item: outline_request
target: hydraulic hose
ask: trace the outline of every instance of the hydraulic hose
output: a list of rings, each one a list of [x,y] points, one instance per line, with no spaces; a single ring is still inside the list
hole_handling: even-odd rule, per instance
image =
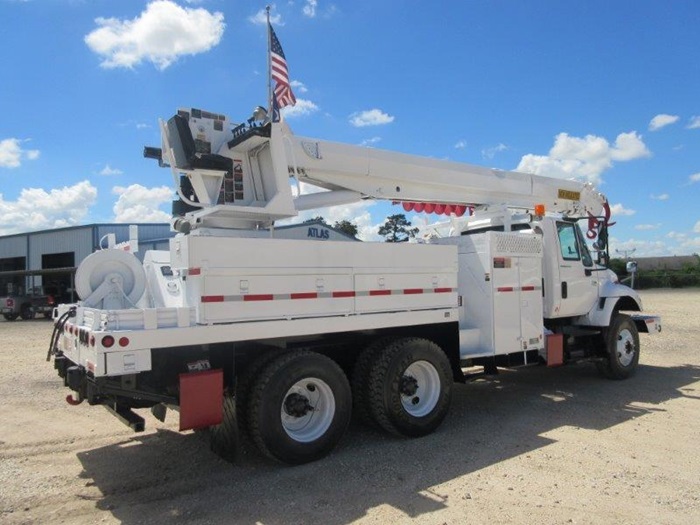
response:
[[[63,331],[64,331],[64,327],[69,318],[75,317],[76,313],[76,308],[77,307],[73,306],[60,317],[58,319],[54,325],[54,327],[50,341],[50,344],[46,359],[47,362],[50,361],[51,356],[55,354],[55,349],[58,342],[58,338]]]

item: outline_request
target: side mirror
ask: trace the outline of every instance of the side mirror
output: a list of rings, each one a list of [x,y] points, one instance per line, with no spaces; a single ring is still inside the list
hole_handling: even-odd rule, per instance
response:
[[[607,267],[608,265],[609,259],[607,253],[603,251],[599,251],[598,253],[597,251],[597,264],[600,265]]]

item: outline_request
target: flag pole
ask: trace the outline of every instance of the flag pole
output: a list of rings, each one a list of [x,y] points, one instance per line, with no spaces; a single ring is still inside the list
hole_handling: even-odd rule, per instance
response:
[[[267,58],[268,66],[268,113],[270,120],[273,120],[274,114],[273,98],[272,84],[271,51],[271,35],[270,12],[270,5],[266,5],[267,26],[267,30],[268,36],[267,40],[268,48]]]

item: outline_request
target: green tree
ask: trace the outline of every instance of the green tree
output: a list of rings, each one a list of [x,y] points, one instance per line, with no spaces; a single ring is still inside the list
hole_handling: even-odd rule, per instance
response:
[[[352,237],[356,238],[358,233],[358,229],[357,225],[348,220],[342,220],[334,222],[333,228],[346,234]]]
[[[385,238],[385,242],[406,242],[410,238],[414,238],[419,229],[416,227],[411,228],[412,224],[406,218],[404,214],[396,214],[388,217],[384,225],[379,228],[378,233]]]
[[[312,218],[308,219],[303,222],[304,224],[308,223],[312,223],[319,222],[326,226],[330,226],[322,216],[317,216]]]

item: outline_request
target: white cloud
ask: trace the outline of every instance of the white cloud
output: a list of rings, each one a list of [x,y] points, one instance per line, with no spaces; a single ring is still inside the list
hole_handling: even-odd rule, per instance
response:
[[[700,233],[700,221],[699,221],[694,225],[693,232],[696,233]]]
[[[465,149],[467,146],[467,142],[464,140],[459,140],[454,146],[455,149]]]
[[[281,109],[282,115],[286,118],[294,118],[309,115],[319,110],[318,106],[312,102],[308,100],[298,98],[295,105],[286,107]]]
[[[170,204],[173,198],[173,191],[167,186],[147,188],[138,184],[133,184],[127,187],[115,186],[112,190],[113,194],[118,195],[118,199],[113,207],[116,223],[157,222],[169,222],[171,215],[158,209],[161,205]]]
[[[652,118],[649,124],[649,131],[656,131],[666,126],[673,124],[678,121],[680,117],[675,115],[659,114]]]
[[[699,182],[700,182],[700,172],[698,173],[696,173],[689,176],[689,184],[693,184]]]
[[[508,150],[508,147],[504,144],[500,143],[493,147],[487,148],[482,150],[482,157],[485,159],[493,159],[496,154],[497,153]]]
[[[683,241],[687,239],[687,234],[681,232],[671,231],[666,234],[666,237],[678,241]]]
[[[350,117],[349,123],[356,127],[360,127],[389,124],[394,121],[395,117],[387,114],[377,108],[354,113]]]
[[[92,51],[102,57],[101,66],[105,68],[132,68],[145,60],[153,63],[159,70],[163,70],[173,63],[181,56],[202,53],[219,44],[225,28],[223,13],[218,12],[212,13],[202,8],[190,8],[182,7],[169,0],[157,0],[148,4],[143,12],[133,20],[112,18],[98,18],[94,21],[99,27],[84,37],[85,42]]]
[[[556,136],[554,144],[547,156],[528,154],[523,156],[516,170],[535,174],[568,179],[573,178],[586,180],[597,184],[601,183],[601,174],[606,170],[612,167],[614,161],[627,161],[651,155],[638,133],[632,132],[619,134],[612,146],[605,138],[592,135],[588,135],[583,138],[570,136],[566,133],[561,133]]]
[[[252,23],[256,25],[267,25],[267,14],[264,8],[258,11],[255,15],[249,17],[248,20]],[[276,26],[282,26],[286,24],[282,20],[282,16],[278,13],[276,13],[276,5],[272,4],[270,7],[270,23]]]
[[[297,80],[293,80],[289,83],[293,89],[293,91],[300,93],[304,93],[308,92],[308,90],[306,86],[301,82]]]
[[[615,215],[620,216],[630,216],[635,214],[637,210],[627,209],[620,203],[610,206],[611,213],[614,217]]]
[[[99,175],[108,176],[118,175],[122,175],[123,171],[119,169],[110,167],[107,163],[104,168],[99,172]]]
[[[336,221],[348,220],[358,227],[358,238],[363,241],[378,241],[382,240],[378,235],[377,231],[381,224],[373,224],[369,209],[378,203],[370,200],[365,200],[360,202],[324,208],[302,211],[295,218],[276,221],[276,225],[298,224],[315,217],[320,216],[324,218],[328,224],[332,226]],[[318,188],[311,185],[300,183],[302,194],[319,192]]]
[[[670,195],[666,193],[663,193],[658,195],[652,194],[651,193],[650,198],[654,200],[665,201],[669,199],[670,197]]]
[[[617,256],[623,256],[626,252],[632,257],[641,257],[664,256],[670,255],[671,251],[664,241],[652,241],[629,239],[621,242],[618,238],[611,237],[609,242],[611,255],[617,254]],[[630,252],[634,250],[633,254]]]
[[[382,140],[381,137],[376,136],[364,140],[359,144],[362,146],[370,147],[376,144]]]
[[[151,125],[144,123],[136,123],[136,129],[146,129],[151,128]]]
[[[310,18],[314,18],[316,16],[317,0],[306,0],[306,4],[304,5],[303,10],[302,9],[304,15]]]
[[[656,230],[660,228],[661,224],[662,223],[658,223],[654,224],[639,224],[634,226],[635,229],[641,231],[645,231]]]
[[[15,201],[5,201],[0,193],[0,215],[4,219],[0,223],[0,234],[4,235],[14,233],[76,225],[87,215],[90,206],[94,205],[97,195],[97,190],[89,181],[85,180],[74,185],[48,191],[38,188],[28,188],[21,191],[19,198]]]
[[[686,253],[690,255],[691,254],[697,254],[700,250],[700,237],[695,237],[697,238],[690,239],[686,241],[681,244],[681,250]]]
[[[22,159],[35,160],[40,156],[40,150],[24,150],[21,145],[25,140],[14,138],[0,140],[0,168],[16,168],[21,166]]]
[[[689,129],[696,129],[700,128],[700,116],[692,116],[687,127]]]

